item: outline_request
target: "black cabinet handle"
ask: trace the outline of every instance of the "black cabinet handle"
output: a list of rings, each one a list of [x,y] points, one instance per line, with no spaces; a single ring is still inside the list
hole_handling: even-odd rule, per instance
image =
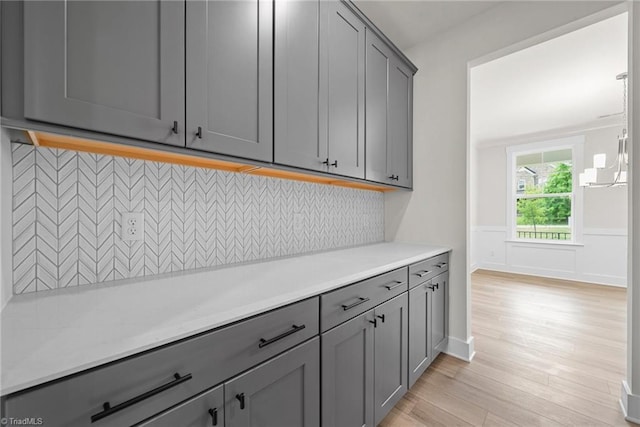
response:
[[[170,382],[142,394],[112,407],[108,401],[103,404],[103,411],[91,416],[91,421],[92,423],[109,416],[131,406],[136,404],[153,396],[176,386],[191,379],[193,375],[189,374],[182,376],[175,372],[174,377],[175,379]]]
[[[439,283],[436,283],[435,286],[436,289],[439,289]]]
[[[405,283],[401,281],[392,281],[394,282],[389,282],[391,283],[383,286],[386,288],[390,291],[394,289],[403,285]],[[395,285],[390,285],[393,283]]]
[[[443,262],[438,264],[437,263],[436,267],[441,268],[442,268],[447,265],[447,262]]]
[[[331,165],[329,166],[338,167],[338,162],[336,159],[334,162],[330,164]]]
[[[212,419],[212,426],[217,426],[218,424],[218,413],[217,408],[211,408],[213,409],[209,409],[208,412]]]
[[[429,270],[425,270],[415,273],[415,275],[420,277],[421,278],[427,275],[432,272]]]
[[[197,131],[195,134],[196,137],[200,139],[202,139],[202,127],[198,126]]]
[[[399,180],[399,176],[397,175],[393,175],[393,174],[387,178],[391,179],[389,180],[393,180],[398,181]]]
[[[306,326],[303,324],[299,326],[293,324],[291,329],[273,338],[269,339],[267,339],[261,338],[259,344],[259,348],[262,348],[269,345],[290,335],[305,329]]]
[[[377,320],[375,317],[373,320],[369,320],[368,322],[374,325],[374,328],[377,328]]]
[[[428,288],[433,291],[436,289],[436,285],[432,284],[433,285],[428,285]]]
[[[240,402],[240,409],[243,410],[245,409],[245,397],[244,393],[241,393],[236,395],[236,399]]]
[[[178,134],[178,123],[179,122],[175,121],[174,120],[173,125],[172,129],[171,129],[174,134]]]
[[[382,315],[377,315],[376,317],[380,319],[381,319],[382,323],[385,323],[385,316],[384,314]]]
[[[359,300],[349,305],[342,305],[343,310],[346,311],[364,303],[369,301],[371,299],[367,298],[359,297]]]
[[[321,163],[328,166],[329,166],[329,160],[327,157],[326,160]]]

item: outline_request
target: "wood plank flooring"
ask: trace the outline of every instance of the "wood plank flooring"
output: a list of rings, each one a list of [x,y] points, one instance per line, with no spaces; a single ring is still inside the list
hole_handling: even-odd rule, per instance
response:
[[[472,274],[472,333],[475,338],[476,357],[469,364],[447,355],[441,355],[383,421],[381,427],[458,426],[478,425],[489,426],[638,426],[625,421],[619,405],[621,381],[625,376],[626,308],[626,289],[483,271]]]

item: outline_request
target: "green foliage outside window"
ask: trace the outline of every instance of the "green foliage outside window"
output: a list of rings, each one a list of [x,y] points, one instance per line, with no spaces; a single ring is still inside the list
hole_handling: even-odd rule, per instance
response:
[[[568,225],[568,219],[571,215],[571,199],[568,197],[550,197],[545,198],[535,198],[519,199],[517,202],[517,210],[518,214],[517,225],[532,225],[535,233],[539,225]],[[565,163],[560,163],[549,177],[542,191],[545,194],[572,193],[572,173],[571,166]],[[524,194],[540,194],[540,190],[534,187],[527,187]]]

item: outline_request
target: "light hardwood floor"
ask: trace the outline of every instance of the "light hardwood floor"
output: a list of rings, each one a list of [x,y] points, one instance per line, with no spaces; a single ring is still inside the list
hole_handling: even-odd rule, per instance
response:
[[[489,425],[554,426],[560,425],[593,426],[637,426],[625,421],[619,405],[621,382],[625,372],[626,310],[626,293],[624,289],[547,279],[487,272],[475,272],[472,277],[472,333],[475,338],[476,357],[469,364],[447,355],[440,356],[380,425],[384,427]]]

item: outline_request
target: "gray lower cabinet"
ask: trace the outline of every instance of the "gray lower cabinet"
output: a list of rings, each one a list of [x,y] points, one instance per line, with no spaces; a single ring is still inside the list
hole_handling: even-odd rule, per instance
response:
[[[223,386],[221,385],[215,388],[184,402],[157,416],[135,425],[135,427],[174,427],[178,426],[185,427],[224,427],[224,397]]]
[[[371,310],[346,322],[322,335],[322,426],[327,427],[374,427],[373,397],[374,387],[374,314]]]
[[[273,1],[259,0],[235,1],[231,0],[195,0],[186,2],[186,145],[191,148],[250,159],[272,161],[273,143]],[[174,2],[185,8],[184,3]]]
[[[184,146],[185,100],[184,77],[184,3],[160,1],[79,1],[24,1],[24,117],[28,119],[161,143]]]
[[[366,31],[366,179],[378,182],[397,185],[411,188],[412,182],[412,95],[413,73],[388,46],[371,31]]]
[[[327,155],[327,139],[319,139],[319,94],[318,90],[319,74],[319,49],[320,1],[300,0],[289,0],[275,2],[275,30],[274,117],[274,162],[290,166],[294,166],[312,170],[327,171],[328,166],[325,162]]]
[[[409,356],[408,383],[409,387],[413,386],[417,380],[428,367],[432,361],[431,338],[431,328],[432,324],[431,317],[432,293],[430,281],[427,281],[409,290]]]
[[[320,141],[327,141],[328,148],[326,156],[328,171],[335,174],[364,179],[364,161],[365,85],[365,24],[341,1],[320,1],[320,32],[319,115],[320,131],[319,135]]]
[[[407,292],[376,307],[374,313],[376,321],[374,335],[374,419],[375,425],[379,424],[382,420],[408,390],[407,383],[408,324],[408,305]]]
[[[225,383],[225,427],[319,427],[320,403],[320,384],[319,337],[314,339],[275,358]]]
[[[448,329],[448,291],[449,271],[433,278],[431,282],[434,289],[432,299],[432,356],[434,360],[440,352],[444,351],[447,343]]]

